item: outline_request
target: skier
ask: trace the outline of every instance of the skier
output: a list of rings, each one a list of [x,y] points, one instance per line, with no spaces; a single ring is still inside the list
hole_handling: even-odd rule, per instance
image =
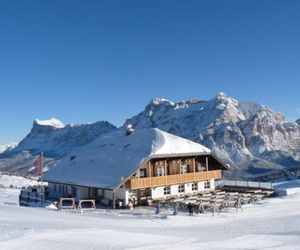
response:
[[[187,206],[189,213],[189,215],[193,215],[193,207],[190,201]]]

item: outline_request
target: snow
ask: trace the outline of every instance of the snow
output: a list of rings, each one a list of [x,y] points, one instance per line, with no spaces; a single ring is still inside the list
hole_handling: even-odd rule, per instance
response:
[[[37,119],[36,118],[35,123],[42,126],[49,126],[57,128],[63,128],[65,127],[64,123],[59,120],[55,118],[53,118],[46,120],[41,120]]]
[[[211,150],[202,145],[183,138],[164,132],[158,129],[154,129],[159,133],[159,139],[164,140],[164,142],[162,142],[155,148],[154,149],[152,153],[153,156],[181,154],[210,154]]]
[[[300,179],[292,181],[285,181],[277,183],[274,184],[275,188],[280,195],[290,195],[300,193]]]
[[[9,151],[14,149],[18,144],[19,143],[9,143],[11,144],[1,145],[0,146],[0,154],[6,151]]]
[[[169,134],[158,129],[142,129],[136,130],[130,135],[126,137],[124,129],[121,129],[104,135],[100,137],[91,143],[72,152],[64,158],[57,165],[52,167],[45,175],[45,180],[51,182],[56,182],[81,185],[85,186],[107,188],[113,189],[121,180],[128,176],[146,160],[155,157],[164,157],[178,155],[191,155],[208,154],[212,151],[201,145],[183,138]]]
[[[155,105],[165,104],[166,103],[173,106],[175,105],[175,103],[163,98],[155,98],[150,102],[153,103]]]
[[[19,176],[15,176],[3,174],[2,175],[0,171],[0,186],[4,187],[8,187],[12,186],[15,188],[19,188],[31,186],[38,185],[38,182],[35,180],[26,178]]]
[[[153,208],[136,208],[132,210],[116,210],[100,209],[92,213],[85,213],[63,212],[51,209],[18,207],[18,191],[10,189],[0,189],[0,249],[28,249],[32,250],[39,249],[70,249],[74,250],[81,249],[164,249],[168,250],[187,249],[204,249],[208,250],[231,249],[270,249],[279,250],[283,249],[294,250],[299,249],[300,243],[300,192],[284,197],[267,199],[255,204],[243,206],[243,212],[227,211],[213,217],[210,213],[191,216],[181,210],[177,216],[171,216],[171,209],[165,208],[160,216],[155,216]],[[293,187],[300,183],[291,182]],[[286,184],[287,191],[290,188]]]

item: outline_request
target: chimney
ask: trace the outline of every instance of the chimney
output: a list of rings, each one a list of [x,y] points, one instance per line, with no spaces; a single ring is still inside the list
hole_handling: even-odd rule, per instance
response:
[[[134,132],[133,126],[130,124],[129,123],[126,127],[126,136],[132,134],[130,133]]]

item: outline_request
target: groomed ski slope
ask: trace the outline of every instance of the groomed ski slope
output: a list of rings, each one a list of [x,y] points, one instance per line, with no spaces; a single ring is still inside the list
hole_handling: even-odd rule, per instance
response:
[[[65,211],[61,212],[50,208],[27,208],[18,206],[18,190],[8,189],[0,189],[0,249],[40,249],[134,249],[240,249],[300,249],[300,180],[292,182],[292,190],[288,196],[269,199],[250,205],[243,206],[244,211],[236,213],[234,209],[213,217],[209,213],[199,215],[189,216],[184,212],[180,212],[178,216],[171,216],[172,210],[164,209],[159,217],[155,216],[153,208],[139,208],[132,210],[98,210],[94,213],[79,214]],[[285,183],[284,188],[290,189]]]

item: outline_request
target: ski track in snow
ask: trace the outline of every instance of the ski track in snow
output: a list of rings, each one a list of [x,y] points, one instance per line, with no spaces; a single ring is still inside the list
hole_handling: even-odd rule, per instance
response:
[[[82,214],[66,211],[61,212],[51,209],[18,207],[18,196],[19,190],[7,189],[0,189],[0,249],[44,249],[150,249],[234,249],[287,249],[291,250],[300,249],[300,191],[288,196],[269,199],[264,200],[253,205],[245,205],[243,212],[236,213],[233,209],[216,216],[212,216],[208,213],[199,215],[189,216],[184,212],[180,212],[178,216],[171,216],[171,209],[163,209],[161,217],[155,216],[153,208],[137,208],[133,210],[108,210],[102,209],[95,212]]]

